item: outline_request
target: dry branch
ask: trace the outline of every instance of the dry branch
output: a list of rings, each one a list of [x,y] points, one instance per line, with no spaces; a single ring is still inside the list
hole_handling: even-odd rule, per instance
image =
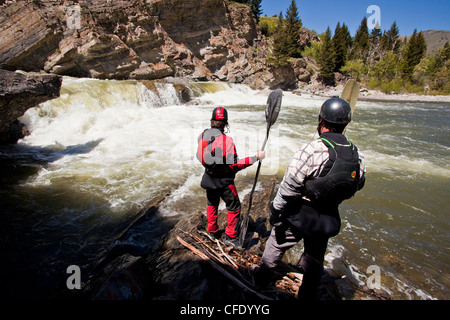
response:
[[[259,298],[263,300],[272,300],[272,299],[253,290],[239,280],[224,269],[219,265],[210,259],[207,255],[196,248],[182,239],[177,235],[177,240],[184,246],[190,250],[201,258],[209,263],[212,267],[231,281],[237,286],[246,292],[256,295]]]

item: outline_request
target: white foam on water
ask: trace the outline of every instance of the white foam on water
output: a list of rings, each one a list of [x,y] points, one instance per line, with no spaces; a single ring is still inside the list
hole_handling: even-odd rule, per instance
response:
[[[385,173],[389,172],[393,173],[400,173],[408,175],[421,175],[423,174],[439,176],[450,176],[450,163],[434,163],[427,159],[411,158],[407,155],[392,155],[368,149],[362,151],[366,159],[367,170],[371,172],[378,172]]]
[[[99,80],[65,79],[72,94],[45,103],[38,107],[29,110],[22,119],[29,127],[32,134],[21,141],[22,145],[38,150],[43,148],[48,149],[57,144],[61,150],[53,152],[55,160],[50,162],[40,173],[27,183],[34,186],[50,185],[55,180],[64,177],[73,184],[74,188],[89,190],[103,194],[111,209],[119,211],[132,204],[143,203],[167,182],[182,183],[181,179],[197,169],[187,167],[191,162],[196,136],[192,124],[198,115],[199,109],[191,109],[181,105],[173,86],[169,84],[158,84],[159,100],[153,99],[155,94],[140,83],[126,82],[121,87],[120,83]],[[96,146],[87,152],[79,152],[73,147],[86,145],[96,141]],[[122,91],[123,95],[112,94],[115,89]],[[96,106],[99,100],[103,101],[101,109]],[[90,88],[87,95],[83,89],[86,85]],[[92,182],[101,180],[105,183],[98,185]],[[82,85],[74,88],[74,84]],[[87,175],[93,179],[85,179]]]
[[[231,130],[229,134],[235,141],[238,154],[241,158],[254,155],[261,146],[266,133],[264,111],[269,91],[255,91],[246,86],[227,85],[222,88],[198,97],[200,104],[192,106],[181,105],[173,86],[169,84],[157,84],[158,95],[138,82],[127,82],[64,78],[61,97],[44,103],[38,107],[28,110],[22,119],[31,131],[31,135],[21,141],[18,147],[46,163],[35,176],[24,182],[23,186],[46,189],[49,193],[61,187],[88,195],[96,195],[103,201],[90,204],[93,211],[121,213],[144,205],[164,192],[170,193],[160,206],[163,215],[188,214],[197,209],[203,211],[205,206],[204,191],[199,185],[203,168],[195,157],[198,135],[208,126],[213,108],[218,105],[229,106]],[[325,99],[320,97],[299,96],[289,92],[284,92],[281,115],[271,129],[261,173],[282,175],[300,146],[314,138],[318,110]],[[388,145],[386,150],[367,146],[362,149],[366,157],[368,173],[375,172],[383,175],[402,176],[450,177],[450,163],[443,161],[391,153]],[[347,263],[346,249],[340,245],[331,245],[325,260],[359,284],[368,280],[365,271],[352,264]],[[399,282],[398,290],[407,292],[411,298],[430,298],[425,290]],[[357,108],[379,112],[396,106],[364,102]],[[347,222],[346,233],[368,232],[358,228],[361,224]],[[71,219],[89,219],[89,209],[83,210]],[[428,217],[417,204],[410,204],[409,210]],[[238,174],[253,176],[256,170],[255,165]],[[250,185],[239,192],[241,199],[251,190]],[[361,134],[358,127],[352,128],[347,132]],[[72,212],[74,208],[69,206],[63,209]],[[376,133],[378,128],[367,128]],[[385,136],[390,142],[393,138]]]

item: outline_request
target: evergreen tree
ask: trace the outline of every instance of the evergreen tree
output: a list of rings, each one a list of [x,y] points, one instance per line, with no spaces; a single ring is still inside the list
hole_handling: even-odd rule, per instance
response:
[[[275,32],[278,33],[282,31],[284,27],[284,21],[282,12],[280,12],[278,16],[278,20],[276,25]]]
[[[334,71],[339,71],[345,64],[347,56],[347,36],[345,33],[344,25],[343,27],[340,26],[340,22],[339,21],[336,27],[334,35],[332,39],[333,48],[335,53],[335,64],[333,70]]]
[[[383,52],[384,53],[389,51],[389,39],[386,31],[384,31],[381,37],[380,42],[380,47]]]
[[[407,79],[411,79],[414,69],[418,65],[425,54],[427,47],[424,36],[423,36],[422,32],[417,33],[417,30],[415,29],[410,39],[405,47],[403,54],[403,58],[401,68],[402,73]]]
[[[324,36],[323,41],[320,48],[318,59],[318,63],[320,68],[320,72],[319,76],[321,77],[323,81],[328,82],[332,82],[334,76],[333,72],[335,67],[335,57],[333,43],[331,37],[331,32],[329,27],[328,27]]]
[[[373,28],[371,32],[369,37],[370,43],[370,45],[375,46],[377,46],[380,42],[382,36],[381,29]]]
[[[261,4],[262,0],[248,0],[248,3],[250,7],[252,12],[254,15],[256,19],[257,23],[259,23],[259,18],[262,13],[261,6]]]
[[[399,35],[399,30],[395,21],[394,21],[391,27],[387,33],[386,32],[387,40],[387,50],[391,50],[395,52],[393,53],[398,53],[399,51],[400,46]]]
[[[286,64],[288,57],[288,51],[286,46],[286,42],[284,22],[282,12],[279,13],[277,24],[274,31],[273,39],[273,43],[272,60],[277,64]]]
[[[284,29],[284,33],[286,38],[285,41],[285,45],[287,46],[288,56],[297,58],[301,57],[301,49],[299,41],[300,30],[302,26],[302,23],[300,19],[298,13],[298,9],[295,0],[292,0],[290,5],[286,12]]]
[[[369,39],[369,35],[367,23],[367,19],[368,18],[364,17],[355,35],[354,41],[353,43],[352,58],[355,59],[361,58],[364,62],[367,58],[368,53],[370,46]]]
[[[352,38],[349,30],[346,24],[344,23],[343,23],[341,28],[341,32],[343,36],[345,39],[346,46],[347,50],[347,54],[351,48],[353,43],[353,39]]]
[[[374,28],[373,28],[369,36],[369,50],[367,58],[367,62],[369,66],[368,70],[370,71],[371,67],[374,63],[375,61],[379,61],[382,56],[382,53],[380,49],[381,45],[380,44],[382,36],[381,29],[376,27]]]

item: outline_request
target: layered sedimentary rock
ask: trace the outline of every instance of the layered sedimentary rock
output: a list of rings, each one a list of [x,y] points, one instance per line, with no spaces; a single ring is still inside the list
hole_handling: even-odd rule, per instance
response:
[[[16,119],[23,115],[27,109],[31,108],[41,103],[59,96],[60,89],[62,81],[61,77],[56,75],[28,74],[8,71],[0,69],[0,143],[13,143],[26,134],[26,129]]]
[[[291,70],[287,72],[266,65],[267,45],[258,28],[249,7],[222,0],[150,0],[120,1],[101,0],[95,1],[43,1],[6,1],[2,4],[0,14],[0,36],[2,40],[0,51],[0,67],[4,69],[32,71],[44,70],[54,74],[107,79],[160,79],[168,76],[189,78],[195,80],[216,80],[250,84],[257,88],[283,86],[295,83]]]

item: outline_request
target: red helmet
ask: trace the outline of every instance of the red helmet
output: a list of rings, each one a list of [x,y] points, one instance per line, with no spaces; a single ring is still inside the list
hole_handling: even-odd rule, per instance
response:
[[[228,118],[228,114],[226,109],[222,107],[217,107],[213,110],[211,120],[222,121],[227,122]]]

